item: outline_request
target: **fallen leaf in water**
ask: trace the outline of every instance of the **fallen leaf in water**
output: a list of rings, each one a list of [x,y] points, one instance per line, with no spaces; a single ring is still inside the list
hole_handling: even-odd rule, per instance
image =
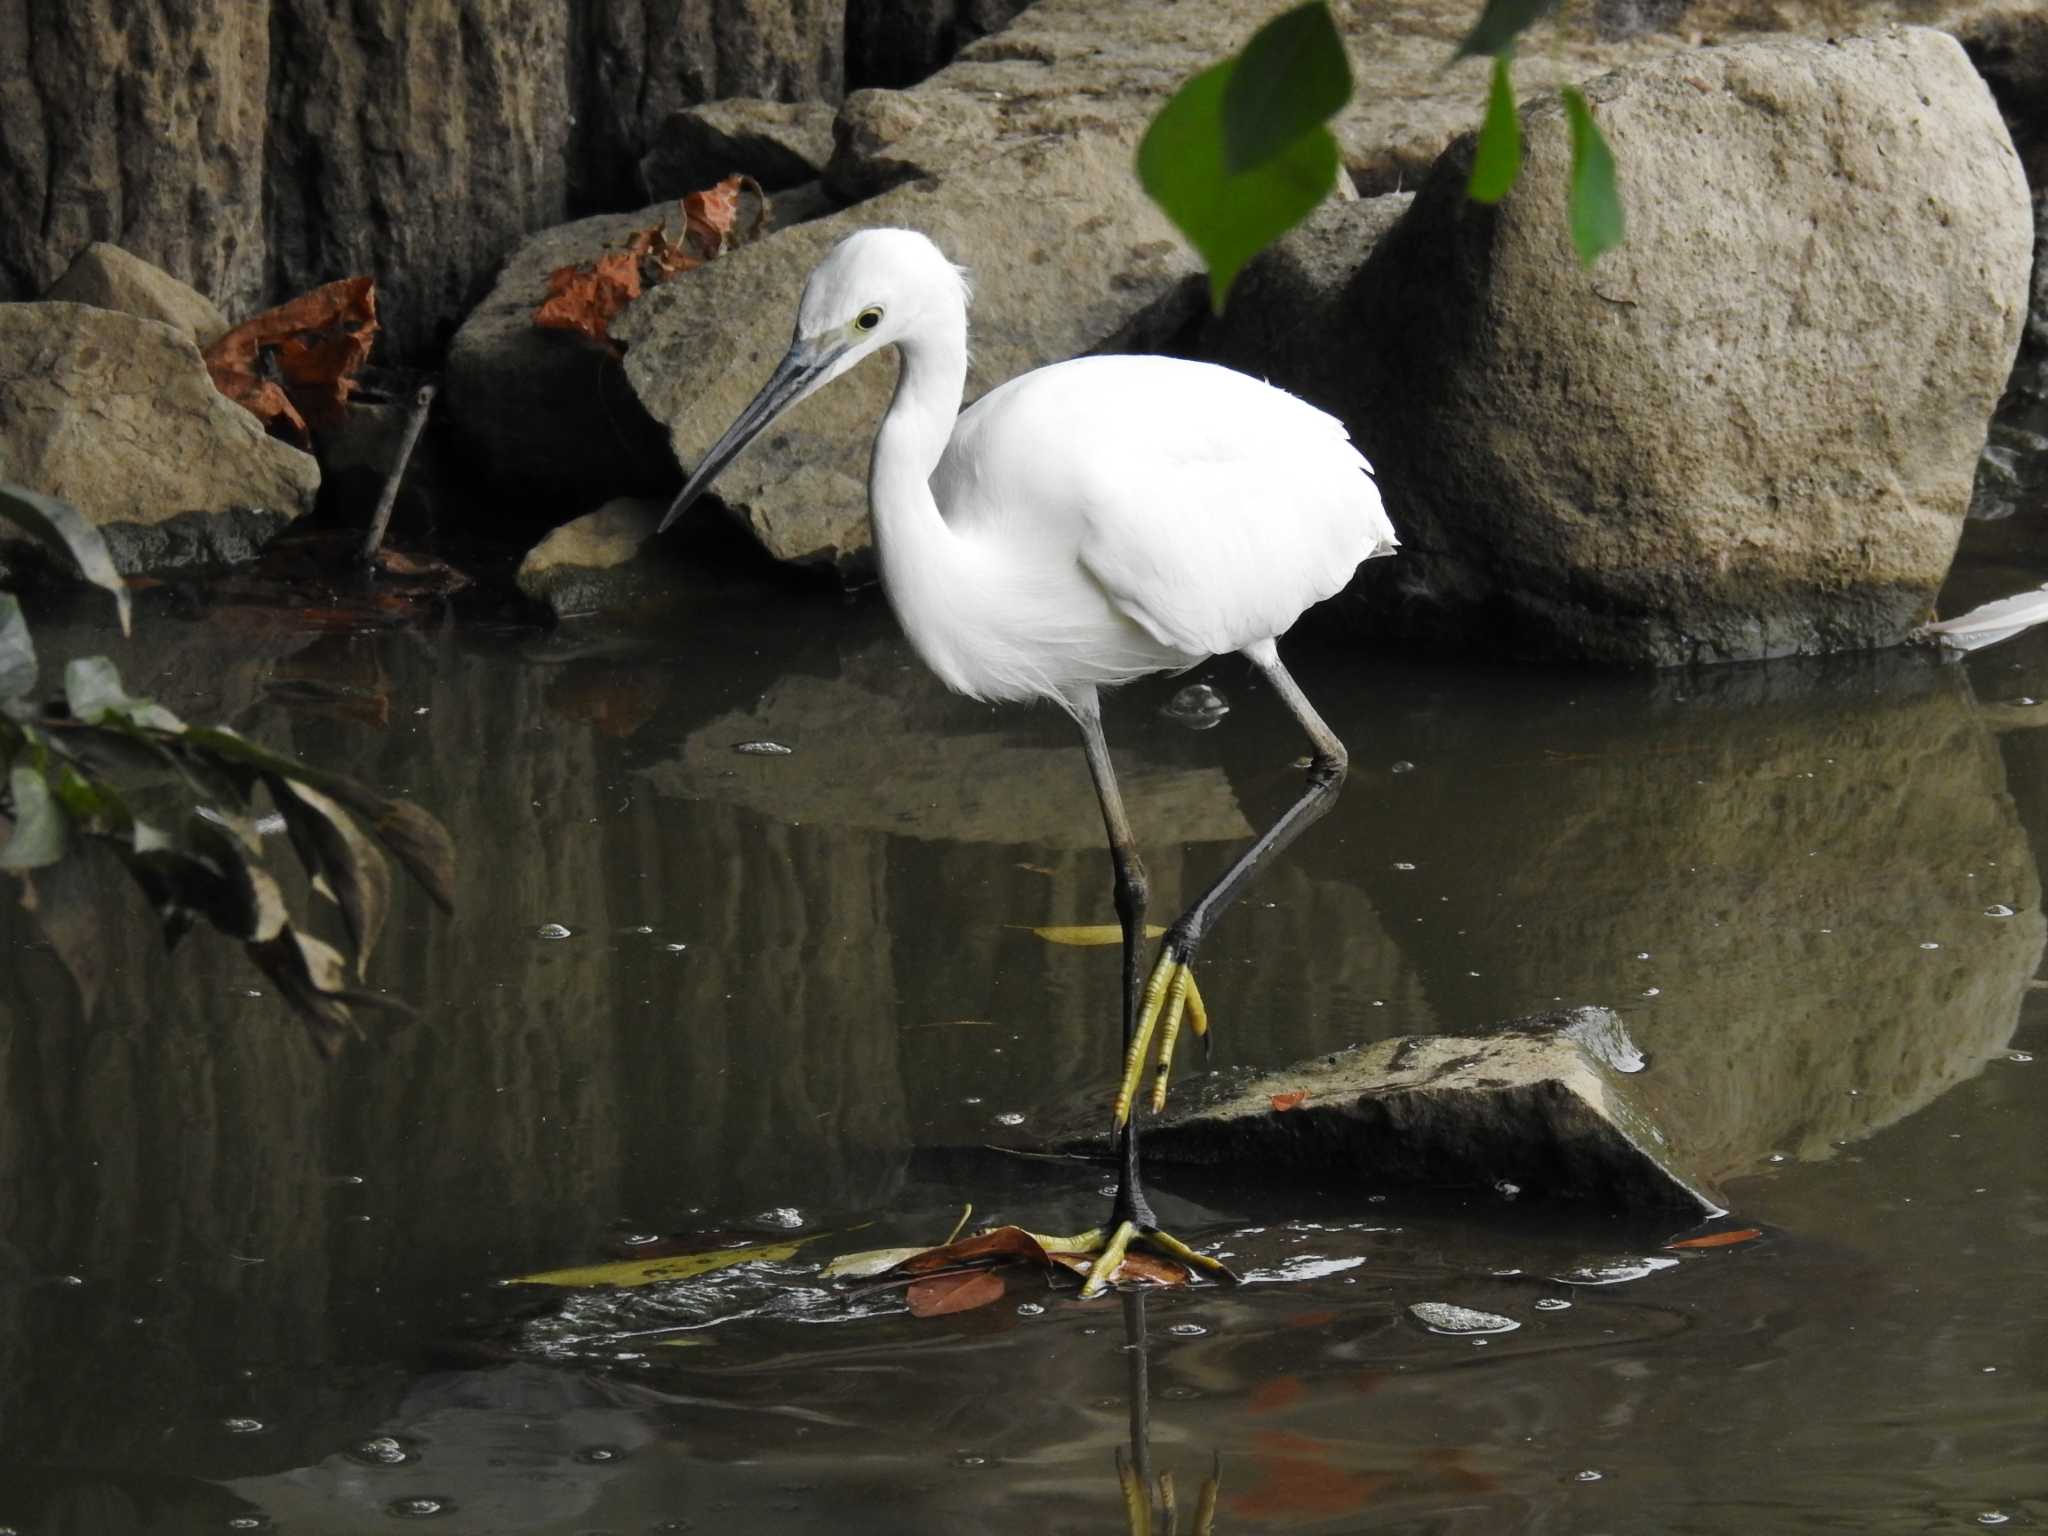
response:
[[[1103,946],[1121,944],[1123,936],[1121,926],[1116,924],[1094,924],[1090,925],[1008,925],[1014,927],[1028,927],[1028,931],[1050,943],[1082,947]],[[1161,926],[1147,925],[1145,932],[1148,939],[1160,937],[1166,930]]]
[[[1298,1376],[1286,1375],[1262,1381],[1248,1394],[1246,1405],[1250,1413],[1261,1414],[1277,1412],[1293,1405],[1306,1395],[1306,1386]]]
[[[629,1287],[661,1282],[686,1280],[711,1272],[746,1263],[787,1259],[822,1233],[808,1237],[746,1247],[559,1269],[516,1277],[511,1283],[576,1288],[599,1286]]]
[[[913,1282],[905,1293],[909,1311],[915,1317],[932,1317],[971,1310],[991,1304],[1003,1296],[1006,1286],[1002,1274],[990,1269],[977,1269],[969,1271],[936,1275]]]
[[[1309,1099],[1310,1095],[1306,1090],[1293,1090],[1272,1095],[1270,1101],[1272,1109],[1278,1113],[1298,1108]]]
[[[1174,1260],[1163,1258],[1142,1250],[1129,1249],[1117,1275],[1119,1280],[1136,1281],[1168,1288],[1187,1285],[1191,1277],[1187,1268]],[[1083,1276],[1091,1273],[1095,1255],[1087,1253],[1053,1249],[1046,1254],[1050,1261]]]
[[[932,1247],[881,1249],[836,1257],[822,1272],[825,1278],[867,1280],[909,1279],[915,1284],[942,1274],[981,1273],[1018,1263],[1033,1263],[1087,1275],[1094,1257],[1087,1249],[1101,1241],[1101,1232],[1062,1236],[1037,1234],[1013,1225],[1005,1225]],[[1133,1249],[1127,1253],[1119,1279],[1169,1287],[1186,1286],[1191,1280],[1190,1272],[1181,1263]]]
[[[1337,1516],[1353,1513],[1372,1501],[1393,1479],[1384,1473],[1358,1474],[1332,1464],[1333,1452],[1343,1448],[1332,1442],[1283,1431],[1253,1430],[1249,1452],[1255,1481],[1251,1487],[1224,1497],[1235,1513],[1254,1518]]]
[[[714,1341],[706,1337],[688,1336],[688,1337],[664,1339],[654,1341],[655,1347],[676,1349],[708,1346]]]
[[[928,1251],[925,1247],[905,1246],[866,1251],[838,1256],[827,1263],[820,1271],[820,1279],[868,1279],[881,1275]]]
[[[355,386],[355,374],[368,359],[378,328],[374,280],[364,275],[332,282],[241,323],[210,344],[202,354],[217,390],[256,414],[268,430],[304,445],[309,441],[308,426],[324,428],[339,425],[347,401]]]
[[[1747,1242],[1760,1238],[1763,1234],[1761,1229],[1750,1227],[1713,1232],[1690,1238],[1673,1241],[1664,1245],[1666,1249],[1704,1249],[1724,1247]]]

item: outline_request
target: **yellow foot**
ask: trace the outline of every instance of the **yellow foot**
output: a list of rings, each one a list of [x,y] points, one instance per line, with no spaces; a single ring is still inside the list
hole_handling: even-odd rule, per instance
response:
[[[1206,1037],[1209,1026],[1208,1014],[1191,968],[1191,961],[1179,954],[1169,940],[1148,980],[1141,1001],[1138,1021],[1129,1044],[1113,1109],[1113,1129],[1120,1130],[1128,1122],[1155,1032],[1158,1037],[1159,1047],[1150,1108],[1155,1115],[1164,1108],[1172,1059],[1183,1019],[1198,1037]]]
[[[1087,1243],[1066,1251],[1095,1253],[1080,1298],[1091,1299],[1100,1295],[1119,1279],[1129,1250],[1135,1244],[1164,1254],[1193,1269],[1235,1282],[1239,1277],[1217,1258],[1198,1252],[1171,1235],[1153,1228],[1141,1228],[1131,1221],[1122,1221],[1104,1240],[1100,1230],[1085,1235]]]

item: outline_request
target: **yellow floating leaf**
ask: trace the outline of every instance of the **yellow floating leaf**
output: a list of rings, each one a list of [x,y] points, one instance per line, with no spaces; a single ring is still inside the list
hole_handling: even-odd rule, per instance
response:
[[[693,1336],[662,1339],[655,1341],[655,1347],[672,1348],[687,1348],[707,1346],[713,1342],[710,1338]]]
[[[822,1233],[809,1237],[762,1245],[559,1269],[518,1277],[512,1283],[578,1288],[598,1286],[632,1287],[660,1282],[685,1280],[728,1267],[753,1262],[787,1259]]]
[[[1029,931],[1049,943],[1081,947],[1120,945],[1123,936],[1121,926],[1116,924],[1084,924],[1080,925],[1063,925],[1029,926]],[[1145,931],[1147,939],[1156,938],[1164,934],[1166,928],[1156,925],[1147,925]]]

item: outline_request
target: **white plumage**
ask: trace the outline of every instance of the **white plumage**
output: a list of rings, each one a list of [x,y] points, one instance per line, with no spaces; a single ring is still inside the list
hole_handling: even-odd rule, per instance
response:
[[[1267,384],[1214,365],[1150,356],[1093,356],[1038,369],[997,388],[961,413],[967,366],[967,280],[923,234],[880,228],[847,236],[807,280],[791,350],[760,393],[700,463],[662,525],[674,519],[760,430],[783,411],[882,347],[897,346],[902,370],[874,446],[869,494],[884,588],[915,650],[948,687],[983,700],[1054,700],[1081,726],[1114,857],[1125,962],[1125,1069],[1115,1103],[1123,1163],[1113,1220],[1087,1291],[1107,1285],[1134,1238],[1213,1270],[1221,1267],[1158,1231],[1139,1184],[1136,1128],[1129,1111],[1156,1024],[1161,1039],[1153,1106],[1161,1105],[1183,1008],[1199,1032],[1207,1018],[1190,969],[1203,933],[1254,872],[1327,808],[1345,774],[1345,751],[1281,664],[1274,641],[1310,606],[1342,589],[1362,559],[1393,551],[1396,541],[1368,467],[1336,419]],[[1150,982],[1140,987],[1147,886],[1113,774],[1100,720],[1100,689],[1236,649],[1252,660],[1303,726],[1315,750],[1303,796],[1169,929]]]

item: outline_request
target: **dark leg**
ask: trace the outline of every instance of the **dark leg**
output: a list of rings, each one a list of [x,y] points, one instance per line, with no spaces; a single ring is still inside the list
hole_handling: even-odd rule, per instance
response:
[[[1088,707],[1077,712],[1112,854],[1115,872],[1115,903],[1122,929],[1123,978],[1122,1034],[1127,1061],[1137,1045],[1146,931],[1144,921],[1149,889],[1114,776],[1097,708],[1091,698]],[[1215,1258],[1197,1253],[1159,1229],[1140,1182],[1138,1129],[1127,1116],[1117,1128],[1120,1173],[1108,1237],[1097,1252],[1082,1297],[1098,1296],[1115,1278],[1131,1241],[1138,1240],[1195,1267],[1230,1278],[1230,1271]]]
[[[1261,868],[1329,810],[1343,784],[1348,762],[1346,751],[1283,666],[1271,640],[1246,648],[1244,654],[1260,668],[1309,736],[1313,749],[1304,792],[1167,931],[1157,962],[1146,985],[1137,1024],[1135,1049],[1127,1042],[1125,1077],[1118,1096],[1118,1120],[1124,1124],[1155,1024],[1159,1026],[1160,1046],[1152,1103],[1155,1112],[1163,1106],[1172,1052],[1184,1007],[1190,1007],[1199,1033],[1206,1025],[1192,981],[1192,959],[1209,928]]]
[[[1127,1054],[1135,1040],[1147,940],[1144,922],[1150,890],[1114,775],[1098,711],[1080,717],[1090,772],[1098,795],[1114,866],[1114,902],[1122,930],[1122,1043]],[[1139,1181],[1138,1135],[1135,1122],[1126,1120],[1119,1132],[1120,1181],[1111,1224],[1127,1222],[1149,1229],[1155,1222]]]

